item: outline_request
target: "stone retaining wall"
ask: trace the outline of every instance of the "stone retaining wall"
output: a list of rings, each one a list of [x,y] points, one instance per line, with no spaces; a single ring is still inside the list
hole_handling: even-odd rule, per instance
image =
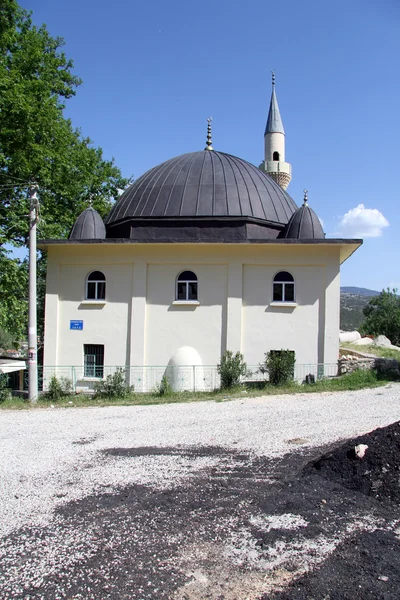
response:
[[[342,375],[344,374],[353,372],[357,370],[367,370],[375,368],[375,357],[358,357],[354,355],[347,354],[341,356],[338,361],[338,375]]]
[[[341,349],[338,364],[338,375],[348,374],[358,370],[376,369],[379,377],[379,375],[391,379],[396,380],[400,380],[400,362],[394,359],[382,358],[368,354],[364,354],[353,350]]]

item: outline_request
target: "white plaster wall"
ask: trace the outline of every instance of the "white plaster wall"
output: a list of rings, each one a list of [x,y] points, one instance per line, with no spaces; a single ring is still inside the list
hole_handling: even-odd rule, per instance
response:
[[[145,351],[145,363],[149,365],[167,365],[170,359],[181,346],[191,346],[198,352],[204,365],[216,365],[220,358],[223,332],[223,322],[226,304],[226,276],[227,269],[225,265],[197,264],[190,262],[170,264],[148,264],[147,283],[146,332]],[[182,271],[187,269],[194,271],[198,278],[198,297],[199,305],[174,305],[176,276]]]
[[[93,262],[89,264],[60,264],[59,269],[59,295],[57,361],[58,365],[83,365],[83,344],[105,344],[104,364],[110,366],[126,364],[127,356],[128,324],[128,309],[132,295],[132,266],[119,264],[107,265]],[[106,303],[102,305],[86,304],[81,303],[85,297],[85,283],[87,275],[94,270],[99,270],[103,272],[106,278]],[[70,320],[83,320],[83,331],[70,330]],[[51,357],[47,356],[46,361]]]
[[[189,345],[198,351],[204,365],[216,365],[225,349],[242,351],[248,364],[258,365],[268,350],[286,348],[295,350],[298,364],[335,363],[338,357],[339,309],[340,290],[339,267],[340,247],[259,244],[239,245],[156,245],[59,245],[49,250],[46,303],[45,365],[83,365],[83,344],[105,344],[105,365],[157,365],[165,367],[178,348]],[[289,270],[296,279],[296,308],[270,307],[273,275],[284,269]],[[184,269],[194,270],[199,280],[199,306],[174,305],[176,275]],[[106,304],[102,307],[81,304],[85,293],[85,280],[88,273],[97,269],[103,271],[107,280]],[[69,320],[84,320],[84,331],[70,331]]]
[[[324,289],[325,269],[321,266],[303,266],[289,264],[275,265],[244,265],[243,274],[243,315],[242,348],[246,360],[249,365],[256,365],[264,359],[264,354],[271,350],[289,349],[296,351],[296,364],[316,364],[318,360],[319,304],[324,298]],[[297,306],[293,307],[285,306],[271,306],[272,298],[272,284],[275,274],[281,270],[288,270],[295,278],[296,300]]]
[[[340,309],[340,264],[338,254],[332,253],[326,263],[325,282],[325,307],[326,319],[324,333],[324,363],[333,363],[338,360],[339,348]]]
[[[58,336],[59,314],[59,263],[56,253],[49,253],[47,263],[46,286],[45,311],[44,343],[44,365],[58,365]]]

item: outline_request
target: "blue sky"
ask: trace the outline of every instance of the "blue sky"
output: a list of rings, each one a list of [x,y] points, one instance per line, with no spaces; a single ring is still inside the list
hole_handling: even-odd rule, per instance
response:
[[[336,0],[328,3],[317,0],[288,0],[284,3],[261,0],[146,1],[128,0],[22,0],[21,5],[32,10],[35,23],[46,23],[52,35],[64,37],[66,55],[74,60],[76,74],[84,80],[75,98],[69,101],[66,112],[76,126],[102,148],[107,158],[114,157],[123,174],[138,177],[150,167],[176,155],[204,148],[207,116],[213,116],[213,148],[233,154],[258,165],[263,158],[263,136],[271,89],[271,69],[276,71],[278,100],[286,133],[286,160],[292,164],[293,178],[288,191],[299,205],[307,187],[310,205],[322,219],[327,235],[364,236],[364,245],[342,266],[342,284],[379,289],[396,285],[400,290],[399,241],[400,222],[397,185],[400,130],[400,81],[398,76],[400,9],[398,0]]]

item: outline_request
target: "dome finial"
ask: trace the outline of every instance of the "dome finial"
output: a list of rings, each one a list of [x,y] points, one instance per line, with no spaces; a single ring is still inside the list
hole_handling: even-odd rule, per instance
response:
[[[271,72],[272,74],[272,85],[274,89],[275,83],[275,71],[272,70]]]
[[[207,139],[206,146],[205,150],[213,150],[212,143],[212,136],[211,127],[212,117],[210,117],[206,119],[208,124],[207,127]]]
[[[304,196],[303,200],[304,206],[308,206],[308,190],[306,189],[304,189]]]

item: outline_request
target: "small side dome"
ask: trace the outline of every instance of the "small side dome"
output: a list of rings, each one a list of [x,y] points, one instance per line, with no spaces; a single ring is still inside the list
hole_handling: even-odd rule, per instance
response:
[[[292,239],[325,239],[325,234],[322,228],[321,222],[315,212],[308,206],[306,201],[291,217],[287,225],[279,236],[279,238]]]
[[[69,238],[71,240],[102,239],[106,239],[106,231],[104,223],[99,213],[91,207],[89,207],[82,212],[78,217],[75,222],[70,233]]]

